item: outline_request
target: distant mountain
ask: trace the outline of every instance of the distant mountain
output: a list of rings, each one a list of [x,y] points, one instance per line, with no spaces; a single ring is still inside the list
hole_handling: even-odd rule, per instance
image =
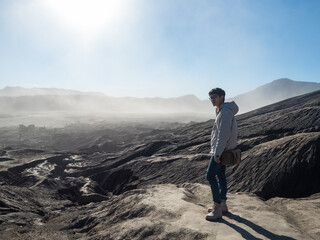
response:
[[[227,99],[227,101],[234,101],[238,104],[240,109],[240,113],[244,113],[276,102],[300,95],[318,90],[320,90],[320,83],[295,81],[291,80],[287,78],[283,78],[281,79],[275,80],[270,83],[261,86],[252,91],[239,95],[233,98]]]
[[[189,95],[173,98],[158,98],[112,97],[100,93],[82,92],[70,90],[51,88],[32,88],[30,89],[18,87],[7,87],[0,90],[0,108],[3,113],[14,112],[27,112],[74,111],[87,113],[94,112],[117,114],[188,114],[194,116],[194,120],[205,120],[214,117],[214,111],[209,100],[199,100],[195,95]],[[274,81],[249,92],[227,99],[227,101],[234,101],[239,105],[240,113],[246,112],[292,97],[318,90],[320,90],[320,83],[294,81],[286,78],[282,78]]]
[[[63,111],[74,111],[87,113],[96,112],[118,114],[175,114],[186,113],[190,114],[199,113],[206,114],[209,118],[210,110],[210,105],[209,100],[205,103],[193,95],[188,95],[175,98],[146,98],[124,97],[111,97],[101,94],[77,92],[78,91],[55,89],[35,89],[13,88],[6,88],[1,90],[0,91],[0,107],[2,113],[23,112],[40,112]]]

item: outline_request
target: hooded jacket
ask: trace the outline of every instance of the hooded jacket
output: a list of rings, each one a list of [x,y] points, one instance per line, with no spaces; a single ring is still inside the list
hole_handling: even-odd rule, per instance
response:
[[[211,134],[211,153],[215,156],[221,156],[224,150],[229,150],[235,148],[237,144],[238,131],[236,119],[234,116],[237,114],[239,109],[236,103],[234,101],[221,104],[214,123]]]

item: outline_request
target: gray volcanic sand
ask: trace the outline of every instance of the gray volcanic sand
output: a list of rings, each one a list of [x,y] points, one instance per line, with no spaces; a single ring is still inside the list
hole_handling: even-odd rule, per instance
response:
[[[320,91],[290,99],[238,116],[239,134],[239,146],[243,153],[243,161],[236,166],[227,168],[230,213],[217,222],[206,222],[207,209],[211,204],[211,193],[205,178],[205,172],[209,162],[210,136],[213,120],[201,123],[153,125],[136,123],[132,124],[117,123],[113,125],[95,124],[77,124],[58,129],[31,126],[0,128],[0,239],[250,239],[320,239]]]
[[[318,207],[320,203],[320,194],[309,198],[293,199],[274,198],[268,201],[263,201],[253,195],[244,193],[228,195],[229,212],[220,220],[213,222],[206,221],[207,208],[210,204],[210,189],[207,185],[186,183],[178,186],[170,184],[148,186],[147,188],[128,191],[118,196],[114,196],[109,200],[77,207],[72,206],[54,210],[50,214],[48,220],[34,216],[32,227],[19,226],[4,222],[0,227],[2,239],[140,239],[289,239],[318,239],[320,232],[320,211]]]
[[[41,150],[27,149],[17,149],[15,150],[7,150],[5,156],[1,156],[3,154],[0,154],[0,167],[0,171],[7,170],[10,168],[21,165],[22,164],[29,163],[34,161],[48,158],[57,155],[53,153],[49,153]]]

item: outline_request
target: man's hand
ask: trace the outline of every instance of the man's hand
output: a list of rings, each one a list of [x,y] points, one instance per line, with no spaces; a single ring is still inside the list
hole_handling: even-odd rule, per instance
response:
[[[214,156],[214,161],[218,163],[220,163],[221,162],[219,158],[220,157]]]

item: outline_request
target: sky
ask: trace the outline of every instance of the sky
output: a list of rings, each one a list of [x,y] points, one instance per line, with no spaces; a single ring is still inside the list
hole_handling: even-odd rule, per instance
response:
[[[163,97],[167,98],[193,94],[201,99],[207,99],[208,91],[215,87],[222,87],[226,92],[228,97],[233,97],[280,78],[289,78],[297,81],[320,82],[320,1],[314,0],[157,0],[0,0],[0,89],[10,86],[72,89],[91,92],[101,92],[109,96],[124,97]]]

